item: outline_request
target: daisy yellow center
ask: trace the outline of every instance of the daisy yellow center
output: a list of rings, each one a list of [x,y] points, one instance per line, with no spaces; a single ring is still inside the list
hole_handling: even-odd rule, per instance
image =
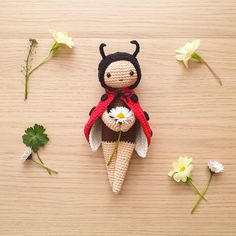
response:
[[[124,114],[123,113],[119,113],[118,115],[117,113],[117,117],[120,119],[125,118]]]
[[[186,169],[185,166],[183,166],[179,168],[179,172],[181,172],[185,170]]]

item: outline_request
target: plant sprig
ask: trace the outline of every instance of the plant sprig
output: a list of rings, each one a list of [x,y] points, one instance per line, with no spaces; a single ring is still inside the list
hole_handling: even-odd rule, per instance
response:
[[[36,39],[29,38],[29,48],[26,59],[25,60],[25,66],[22,67],[22,72],[24,75],[24,81],[25,85],[24,94],[24,99],[26,100],[28,96],[28,82],[30,75],[30,71],[32,66],[31,64],[32,60],[32,56],[35,51],[36,48],[38,43]]]
[[[25,130],[25,134],[22,136],[23,142],[28,148],[24,153],[22,156],[22,161],[31,160],[38,165],[43,168],[47,170],[50,175],[53,173],[57,174],[58,172],[52,169],[46,165],[45,164],[40,157],[38,152],[40,148],[44,146],[49,140],[48,136],[45,132],[46,130],[42,125],[36,124],[32,127],[30,127]],[[35,153],[39,161],[39,162],[34,159],[33,158],[33,154]]]
[[[31,63],[33,59],[32,57],[34,52],[37,45],[37,40],[35,39],[29,39],[29,43],[30,43],[26,59],[25,60],[25,64],[22,68],[22,72],[24,76],[24,100],[27,100],[28,96],[28,84],[31,74],[40,67],[52,58],[63,45],[67,45],[71,49],[74,45],[73,39],[66,34],[67,33],[58,32],[54,30],[49,30],[50,34],[51,33],[54,40],[54,44],[51,47],[49,51],[47,56],[38,64],[36,66],[32,67]]]

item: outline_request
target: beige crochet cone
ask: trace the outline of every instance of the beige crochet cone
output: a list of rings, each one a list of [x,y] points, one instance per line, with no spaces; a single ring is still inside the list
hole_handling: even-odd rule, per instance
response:
[[[134,148],[134,144],[133,143],[125,142],[120,142],[118,148],[117,152],[117,156],[115,162],[114,170],[113,179],[112,191],[115,193],[119,193],[121,191],[123,183],[125,179],[126,174],[129,166],[130,159],[131,159]]]
[[[116,142],[102,142],[102,144],[103,154],[107,171],[109,182],[112,188],[113,182],[114,174],[116,158],[116,152],[112,159],[109,165],[106,164],[109,162],[109,161],[116,144]]]

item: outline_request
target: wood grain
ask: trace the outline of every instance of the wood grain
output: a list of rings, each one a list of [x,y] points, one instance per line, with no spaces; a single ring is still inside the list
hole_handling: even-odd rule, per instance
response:
[[[84,1],[72,0],[64,1],[9,0],[0,2],[0,132],[0,235],[9,236],[23,235],[28,236],[60,235],[65,236],[79,235],[98,236],[137,236],[142,235],[159,236],[232,236],[236,235],[236,181],[235,177],[236,163],[235,155],[236,149],[236,5],[235,0],[217,1],[204,0],[194,1],[181,0],[139,1]],[[143,72],[143,78],[137,90],[143,107],[150,115],[150,121],[154,134],[148,157],[145,161],[134,156],[121,195],[113,195],[109,186],[101,151],[92,153],[83,135],[83,127],[88,118],[89,109],[95,105],[103,92],[97,78],[97,68],[100,58],[98,47],[101,42],[107,43],[106,52],[124,51],[133,52],[133,45],[128,44],[131,39],[137,39],[141,45],[141,51],[138,56]],[[45,55],[52,42],[48,31],[49,27],[62,31],[68,31],[75,39],[76,47],[72,50],[63,50],[34,74],[30,81],[29,98],[27,102],[23,102],[23,80],[20,68],[25,57],[27,41],[29,37],[37,38],[39,43],[35,59],[38,60]],[[179,185],[168,179],[167,174],[174,159],[183,154],[193,157],[194,161],[193,180],[202,189],[208,178],[207,161],[214,158],[225,164],[225,173],[214,178],[207,196],[209,202],[201,204],[195,215],[190,215],[190,210],[197,197],[187,185]],[[46,172],[29,163],[22,165],[18,159],[25,147],[22,143],[21,137],[25,129],[35,123],[41,123],[46,127],[51,141],[40,153],[45,161],[60,172],[58,176],[48,176]],[[175,61],[175,49],[193,38],[201,38],[202,42],[199,51],[222,78],[224,87],[220,88],[207,69],[202,64],[192,63],[188,71],[179,63]]]

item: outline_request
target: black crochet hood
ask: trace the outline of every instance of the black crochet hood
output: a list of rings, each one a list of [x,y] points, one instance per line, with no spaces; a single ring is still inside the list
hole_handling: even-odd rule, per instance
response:
[[[113,89],[111,88],[105,84],[104,79],[104,75],[107,68],[112,62],[123,60],[131,62],[135,68],[137,73],[137,81],[133,85],[128,88],[133,89],[137,87],[141,79],[141,71],[139,63],[136,57],[139,52],[140,47],[137,41],[133,40],[133,41],[129,42],[136,45],[136,49],[134,53],[132,54],[131,54],[124,52],[117,52],[112,54],[106,55],[105,54],[103,48],[107,45],[103,43],[102,43],[99,48],[100,49],[100,53],[103,59],[100,62],[98,68],[98,75],[101,86],[105,88],[106,89]]]

